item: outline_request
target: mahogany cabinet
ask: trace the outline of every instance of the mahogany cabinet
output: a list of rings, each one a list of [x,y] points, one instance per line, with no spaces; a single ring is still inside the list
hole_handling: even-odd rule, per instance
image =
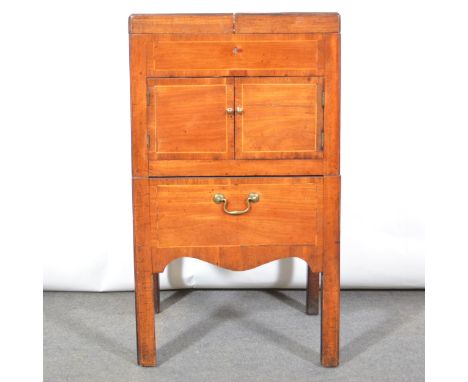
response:
[[[193,257],[233,270],[247,270],[280,258],[299,257],[308,264],[306,314],[317,314],[321,305],[321,363],[328,367],[338,366],[339,348],[339,227],[340,183],[339,160],[340,58],[339,15],[334,13],[298,13],[288,14],[134,15],[129,18],[130,45],[135,283],[138,363],[144,366],[156,366],[155,320],[154,313],[159,311],[159,275],[172,260],[182,257]]]

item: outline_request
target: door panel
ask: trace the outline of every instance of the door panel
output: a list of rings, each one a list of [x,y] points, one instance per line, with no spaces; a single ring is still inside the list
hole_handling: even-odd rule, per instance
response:
[[[236,159],[303,159],[322,158],[321,137],[323,126],[323,112],[322,101],[323,81],[321,77],[259,78],[236,78],[235,105],[237,110],[241,108],[236,114]]]
[[[232,159],[234,155],[234,116],[227,112],[227,108],[233,108],[234,97],[233,86],[233,79],[225,78],[167,78],[163,79],[149,79],[148,84],[148,130],[150,138],[149,143],[149,161],[169,159]]]

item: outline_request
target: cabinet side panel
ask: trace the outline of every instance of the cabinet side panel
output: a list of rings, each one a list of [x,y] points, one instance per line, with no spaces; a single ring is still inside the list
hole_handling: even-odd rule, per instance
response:
[[[131,113],[132,135],[132,172],[134,177],[142,177],[148,175],[147,131],[146,126],[146,106],[147,102],[146,85],[146,56],[147,38],[142,35],[130,35],[130,74],[131,96]]]
[[[331,34],[325,36],[326,40],[325,87],[324,112],[324,174],[335,175],[340,173],[340,34]]]

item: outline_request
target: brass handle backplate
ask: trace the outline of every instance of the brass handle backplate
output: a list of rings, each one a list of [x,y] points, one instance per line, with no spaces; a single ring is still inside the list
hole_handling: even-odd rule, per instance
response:
[[[213,202],[217,204],[219,204],[223,203],[223,208],[224,212],[230,215],[241,215],[246,213],[250,211],[251,207],[251,203],[255,203],[260,201],[260,197],[258,193],[250,192],[246,200],[246,208],[243,210],[237,210],[229,211],[227,208],[228,201],[223,194],[218,193],[213,196]]]
[[[227,114],[232,115],[234,113],[234,109],[230,107],[226,108],[226,110]]]
[[[237,114],[241,114],[245,111],[244,110],[242,106],[238,106],[236,109]]]

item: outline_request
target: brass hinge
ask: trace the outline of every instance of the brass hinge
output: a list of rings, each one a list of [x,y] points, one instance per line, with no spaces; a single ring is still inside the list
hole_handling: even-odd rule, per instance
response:
[[[325,91],[322,91],[321,101],[322,107],[323,109],[325,105]]]
[[[322,152],[324,148],[324,130],[322,130],[321,133],[321,141],[320,145]]]
[[[148,148],[150,145],[150,133],[148,132],[146,136],[147,146]]]

